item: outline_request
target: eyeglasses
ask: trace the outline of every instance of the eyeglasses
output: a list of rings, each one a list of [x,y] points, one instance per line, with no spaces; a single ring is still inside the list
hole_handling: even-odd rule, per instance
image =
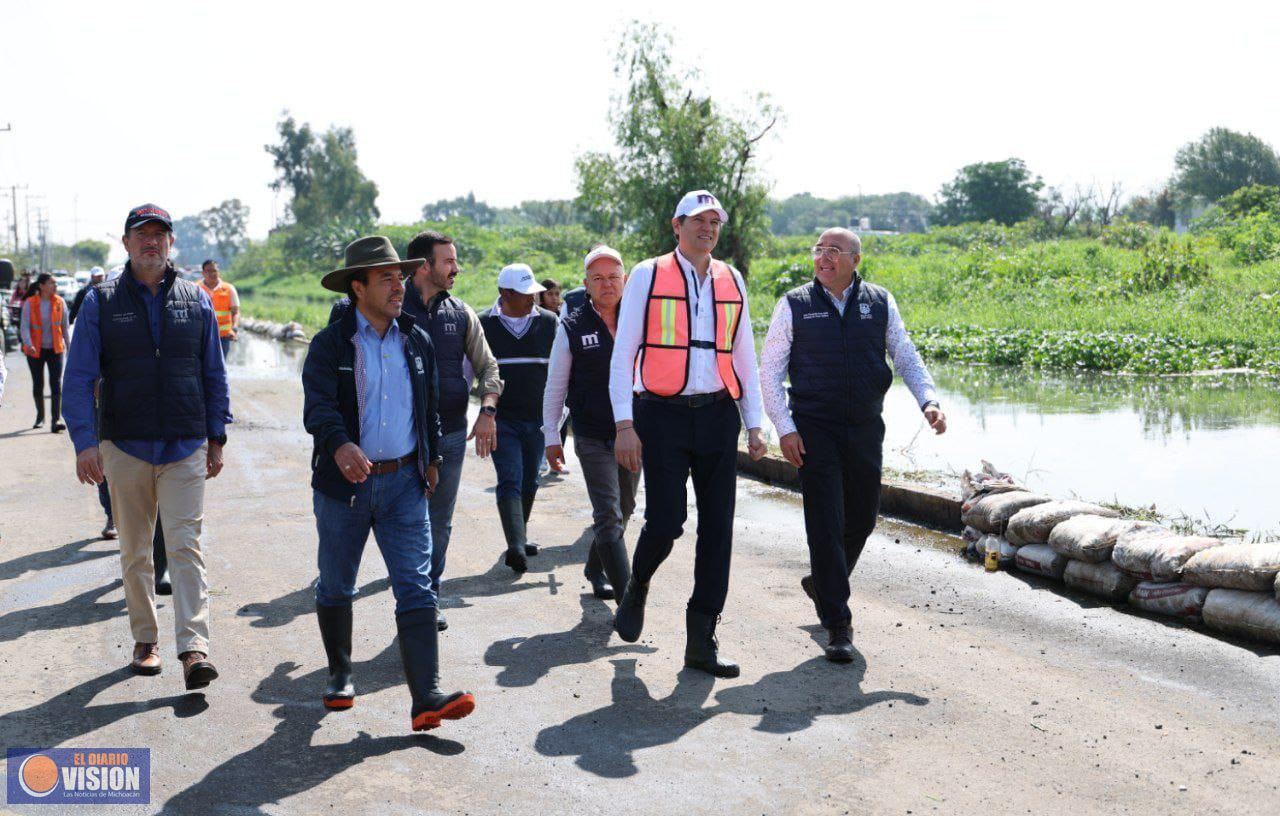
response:
[[[837,247],[816,245],[811,248],[811,255],[813,259],[825,258],[828,259],[837,259],[841,254],[854,255],[859,254],[854,251],[849,251],[841,250]]]

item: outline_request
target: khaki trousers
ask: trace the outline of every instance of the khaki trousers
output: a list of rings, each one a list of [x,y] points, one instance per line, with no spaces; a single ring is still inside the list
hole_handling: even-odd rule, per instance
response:
[[[103,441],[100,448],[120,544],[122,576],[133,639],[141,643],[159,642],[156,610],[152,540],[158,512],[163,520],[166,552],[173,590],[172,603],[175,619],[175,640],[178,654],[189,651],[209,652],[209,599],[205,565],[200,547],[207,452],[207,443],[182,461],[156,466],[125,453],[109,441]]]

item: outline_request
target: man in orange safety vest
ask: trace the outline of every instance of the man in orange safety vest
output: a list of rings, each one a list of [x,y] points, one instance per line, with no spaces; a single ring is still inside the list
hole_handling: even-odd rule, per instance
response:
[[[201,288],[211,299],[218,325],[220,342],[224,358],[229,354],[230,343],[236,339],[239,322],[240,305],[237,291],[233,285],[220,279],[220,272],[216,261],[210,259],[203,261]]]

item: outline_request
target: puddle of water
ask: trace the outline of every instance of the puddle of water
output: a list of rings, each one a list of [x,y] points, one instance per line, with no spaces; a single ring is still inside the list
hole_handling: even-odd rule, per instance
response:
[[[244,379],[293,379],[299,377],[308,348],[306,344],[281,342],[242,330],[231,346],[227,361],[233,376]]]

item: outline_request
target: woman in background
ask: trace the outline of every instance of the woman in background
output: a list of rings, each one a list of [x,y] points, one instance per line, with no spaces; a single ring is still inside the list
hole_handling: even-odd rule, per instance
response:
[[[56,281],[50,273],[40,273],[23,304],[21,319],[21,335],[22,349],[27,356],[33,383],[33,395],[36,407],[36,418],[33,428],[41,428],[44,422],[44,371],[48,368],[50,383],[51,432],[58,433],[66,428],[61,421],[61,394],[63,363],[70,334],[69,314],[64,299],[57,294]]]

